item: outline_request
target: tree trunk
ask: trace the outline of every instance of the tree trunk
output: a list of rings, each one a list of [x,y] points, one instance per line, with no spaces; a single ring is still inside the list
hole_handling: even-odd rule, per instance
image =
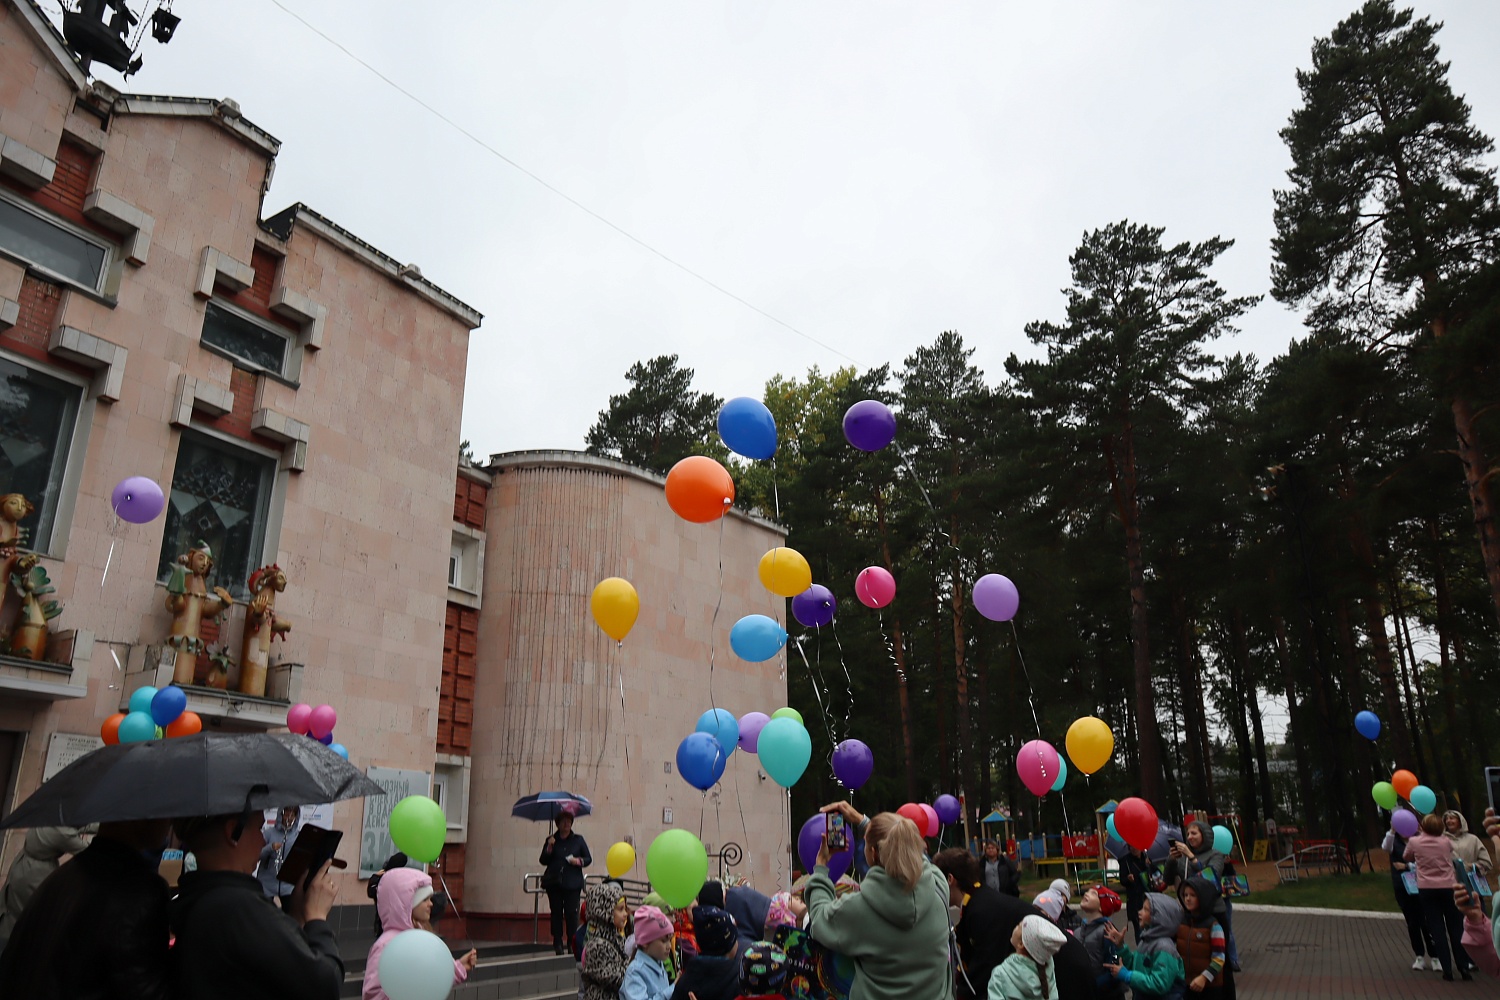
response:
[[[1453,691],[1452,668],[1450,661],[1450,647],[1455,660],[1458,653],[1453,613],[1443,553],[1443,542],[1436,519],[1428,519],[1429,536],[1433,543],[1434,585],[1437,609],[1436,624],[1439,638],[1440,664],[1445,691]],[[1467,696],[1464,700],[1468,730],[1467,739],[1482,760],[1490,760],[1486,728],[1480,722],[1478,717],[1479,699]],[[1462,691],[1473,691],[1472,680],[1466,665],[1461,663],[1458,673]]]
[[[911,709],[907,682],[906,659],[899,616],[892,616],[891,639],[905,760],[905,779],[908,801],[915,801],[917,797],[916,767]],[[878,529],[880,536],[883,561],[886,569],[894,575],[895,569],[891,554],[885,516],[885,506],[882,491],[876,489],[875,496]]]
[[[1171,614],[1177,641],[1174,645],[1178,685],[1178,699],[1182,713],[1183,735],[1187,753],[1188,781],[1179,783],[1187,785],[1189,798],[1188,805],[1195,810],[1205,809],[1209,804],[1207,766],[1200,737],[1199,715],[1204,711],[1199,694],[1192,645],[1192,632],[1183,595],[1174,589],[1170,599]]]
[[[1249,677],[1248,671],[1251,660],[1242,610],[1236,607],[1231,619],[1234,646],[1246,679],[1246,698],[1245,707],[1249,717],[1253,734],[1256,765],[1259,785],[1260,801],[1266,818],[1275,818],[1276,804],[1270,779],[1262,716],[1258,699],[1258,690]]]
[[[932,701],[935,709],[937,736],[938,773],[940,786],[945,789],[951,788],[953,778],[947,693],[943,681],[942,629],[944,616],[941,597],[937,590],[939,577],[933,579],[933,611],[932,628],[934,643],[932,658]]]
[[[1247,821],[1251,828],[1259,828],[1260,803],[1256,785],[1254,768],[1255,746],[1251,739],[1247,717],[1249,699],[1244,664],[1241,660],[1238,647],[1232,634],[1226,657],[1232,697],[1234,702],[1231,721],[1235,732],[1241,791],[1235,807]]]
[[[1312,767],[1303,724],[1298,722],[1298,706],[1296,693],[1295,672],[1284,620],[1279,614],[1273,617],[1273,631],[1277,656],[1281,666],[1289,712],[1289,738],[1292,744],[1295,759],[1298,788],[1301,799],[1302,820],[1304,827],[1310,827],[1313,823],[1317,800],[1314,796],[1312,786]]]
[[[954,657],[955,696],[957,703],[957,718],[958,774],[961,792],[966,796],[973,789],[973,748],[969,696],[969,679],[966,659],[965,610],[965,592],[962,571],[959,561],[957,519],[950,517],[949,536],[954,550],[951,574],[951,602]],[[959,498],[954,496],[952,501],[957,502]]]
[[[992,705],[989,693],[989,675],[992,662],[988,656],[979,656],[976,672],[978,679],[979,714],[982,721],[978,762],[979,802],[977,806],[979,813],[975,813],[976,805],[972,800],[972,789],[965,801],[966,815],[973,817],[987,815],[993,802],[993,790],[992,773],[994,764],[993,741],[996,720],[991,717]]]
[[[1500,621],[1500,543],[1491,488],[1491,469],[1476,431],[1474,409],[1467,399],[1455,395],[1451,405],[1458,442],[1458,456],[1462,465],[1474,515],[1474,521],[1479,539],[1482,559],[1496,616]],[[1436,318],[1432,324],[1434,335],[1440,337],[1445,331],[1445,322]]]

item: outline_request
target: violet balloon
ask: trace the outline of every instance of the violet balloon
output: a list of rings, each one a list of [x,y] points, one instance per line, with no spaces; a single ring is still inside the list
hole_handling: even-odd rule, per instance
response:
[[[741,750],[752,754],[757,753],[759,736],[761,731],[770,720],[770,716],[761,712],[750,712],[742,716],[739,720],[739,735],[738,744]]]
[[[949,794],[944,794],[937,797],[933,804],[933,808],[936,812],[940,821],[944,824],[953,824],[959,820],[961,813],[961,804],[957,798]]]
[[[875,609],[880,609],[890,604],[894,599],[896,592],[896,582],[890,572],[880,566],[870,566],[860,572],[855,581],[856,596],[866,606]]]
[[[832,765],[835,776],[843,787],[856,790],[866,783],[873,772],[874,758],[872,751],[866,744],[857,739],[846,739],[838,744],[833,751]]]
[[[842,426],[847,441],[857,449],[867,452],[876,452],[888,446],[894,439],[896,432],[896,417],[887,405],[877,400],[863,400],[852,405],[845,413]]]
[[[1017,771],[1023,782],[1033,795],[1041,796],[1050,791],[1059,771],[1059,757],[1054,747],[1048,742],[1041,740],[1032,740],[1022,746],[1017,757]]]
[[[143,476],[135,476],[124,479],[114,487],[111,497],[112,509],[121,519],[131,523],[142,524],[150,522],[162,513],[165,505],[165,499],[162,489],[155,481]]]
[[[816,860],[826,828],[826,814],[816,813],[805,821],[798,834],[798,856],[806,872],[811,872],[816,864]],[[847,850],[831,853],[828,863],[829,878],[836,883],[848,870],[853,859],[854,831],[845,827],[851,848]]]
[[[993,621],[1002,622],[1011,620],[1017,612],[1019,604],[1019,594],[1013,582],[1006,577],[998,574],[987,574],[976,581],[973,587],[972,598],[976,609],[985,617]]]
[[[833,621],[837,606],[836,600],[830,588],[817,584],[812,584],[808,589],[792,599],[792,612],[797,621],[806,627],[812,628],[828,625]]]
[[[1414,837],[1420,828],[1420,822],[1414,813],[1405,809],[1398,809],[1393,813],[1391,827],[1396,833],[1404,838]]]

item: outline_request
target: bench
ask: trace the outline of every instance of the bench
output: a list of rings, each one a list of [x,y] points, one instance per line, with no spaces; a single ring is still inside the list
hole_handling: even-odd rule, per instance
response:
[[[1310,874],[1328,872],[1339,874],[1354,870],[1347,851],[1341,845],[1329,843],[1313,845],[1295,850],[1288,856],[1276,862],[1278,880],[1283,883],[1297,881],[1302,873]]]

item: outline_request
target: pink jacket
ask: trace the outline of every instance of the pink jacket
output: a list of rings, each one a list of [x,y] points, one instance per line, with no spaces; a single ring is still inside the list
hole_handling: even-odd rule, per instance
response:
[[[1493,977],[1500,978],[1500,925],[1492,925],[1490,918],[1482,917],[1477,921],[1465,918],[1461,943],[1464,949],[1482,971]]]
[[[362,1000],[390,1000],[380,985],[378,970],[380,958],[387,944],[401,932],[414,929],[412,917],[413,899],[420,888],[431,887],[431,877],[416,869],[402,868],[387,871],[381,878],[377,891],[377,912],[384,931],[370,948],[363,980]],[[468,971],[460,962],[454,961],[454,984],[462,983],[467,979]]]
[[[1442,889],[1451,890],[1456,881],[1452,863],[1454,859],[1450,840],[1444,836],[1419,833],[1408,841],[1404,854],[1405,861],[1415,861],[1418,889]]]

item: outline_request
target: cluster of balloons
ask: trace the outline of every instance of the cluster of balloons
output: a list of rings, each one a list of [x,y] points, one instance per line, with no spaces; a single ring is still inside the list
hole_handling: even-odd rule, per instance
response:
[[[1389,782],[1384,781],[1375,783],[1372,787],[1372,799],[1383,808],[1395,811],[1400,799],[1404,799],[1420,814],[1432,813],[1437,808],[1437,795],[1431,788],[1420,783],[1416,775],[1408,770],[1402,769],[1395,771]],[[1413,815],[1413,828],[1417,821]]]
[[[337,721],[336,711],[330,705],[322,704],[314,707],[305,703],[297,703],[289,707],[287,715],[287,727],[293,733],[310,737],[317,740],[347,760],[349,755],[346,746],[333,740],[333,731]]]
[[[1068,729],[1065,741],[1067,753],[1075,768],[1085,775],[1091,775],[1107,764],[1113,756],[1114,737],[1107,723],[1097,717],[1087,716],[1075,720]],[[1060,791],[1065,785],[1068,774],[1068,765],[1049,742],[1037,738],[1023,745],[1017,755],[1017,772],[1032,795],[1043,796],[1049,791]]]
[[[121,480],[112,490],[111,505],[116,515],[125,521],[136,524],[148,523],[160,515],[165,508],[165,497],[162,489],[154,480],[140,475]]]
[[[759,712],[751,712],[738,719],[725,708],[711,709],[700,716],[694,732],[680,742],[676,756],[677,772],[693,787],[706,792],[721,778],[729,758],[737,748],[757,755],[765,772],[783,788],[791,788],[802,776],[811,759],[811,740],[800,713],[789,707],[782,707],[769,716]]]
[[[186,709],[187,696],[180,686],[172,685],[159,689],[146,684],[132,692],[128,705],[128,711],[112,714],[101,726],[101,737],[106,745],[137,742],[158,738],[191,735],[202,731],[202,721],[199,715]]]
[[[443,849],[447,832],[447,820],[442,808],[435,800],[423,795],[408,795],[392,808],[388,824],[390,836],[396,847],[410,858],[423,863],[435,862]]]

